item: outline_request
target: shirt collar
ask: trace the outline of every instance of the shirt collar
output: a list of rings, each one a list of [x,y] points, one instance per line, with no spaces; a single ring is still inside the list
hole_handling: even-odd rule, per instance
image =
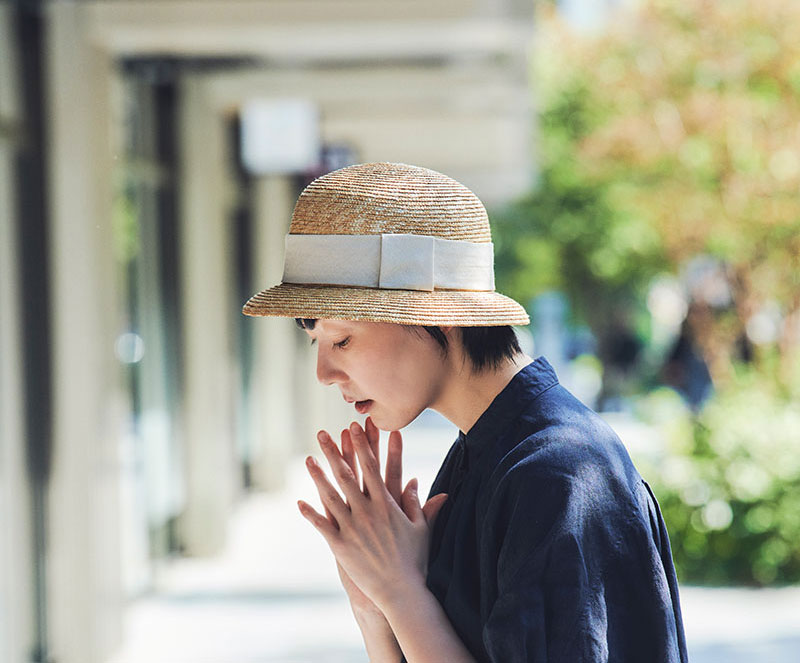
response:
[[[517,372],[509,382],[493,400],[467,433],[459,432],[459,441],[464,445],[466,454],[465,463],[467,467],[477,459],[478,455],[487,445],[503,436],[522,410],[545,391],[558,383],[558,379],[553,368],[544,357],[540,356]]]

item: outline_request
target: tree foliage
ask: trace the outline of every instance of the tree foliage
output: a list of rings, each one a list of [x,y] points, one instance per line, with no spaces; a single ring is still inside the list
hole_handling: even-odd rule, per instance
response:
[[[602,35],[575,35],[547,8],[540,11],[535,61],[542,171],[536,190],[497,219],[501,287],[522,300],[553,286],[569,292],[580,314],[602,334],[609,312],[638,302],[650,278],[664,269],[679,274],[699,254],[716,261],[726,296],[705,297],[702,285],[694,295],[689,322],[718,387],[730,382],[732,366],[749,342],[748,325],[773,321],[777,333],[759,336],[754,361],[778,354],[781,367],[794,364],[800,342],[800,38],[800,6],[793,0],[643,0],[634,10],[616,15]]]

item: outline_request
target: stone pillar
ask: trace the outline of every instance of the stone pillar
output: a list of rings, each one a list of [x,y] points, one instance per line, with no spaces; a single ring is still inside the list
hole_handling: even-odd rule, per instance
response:
[[[287,463],[297,434],[293,412],[298,404],[293,402],[295,373],[297,363],[295,322],[291,319],[266,317],[253,320],[253,365],[250,393],[250,435],[254,445],[253,476],[255,485],[264,490],[276,489],[284,486]],[[253,213],[253,292],[280,282],[283,270],[284,238],[288,230],[294,199],[290,180],[280,174],[258,177],[254,186]]]
[[[181,84],[180,137],[181,163],[181,290],[183,341],[183,398],[181,424],[185,466],[186,507],[179,520],[179,530],[187,555],[209,555],[217,553],[224,545],[234,489],[235,454],[231,359],[232,345],[230,316],[237,314],[231,304],[230,271],[228,267],[230,235],[225,205],[225,129],[222,117],[207,104],[203,80],[199,77],[187,76]]]
[[[18,244],[17,229],[20,225],[15,217],[14,170],[12,141],[17,136],[0,134],[0,660],[10,663],[27,663],[33,641],[33,589],[31,512],[24,432],[23,373],[21,357],[19,268],[16,251]],[[11,6],[7,3],[0,5],[0,127],[14,127],[19,121],[21,112],[18,103],[18,81],[15,77],[15,45]]]
[[[49,132],[49,188],[51,308],[52,321],[53,453],[49,490],[48,613],[52,657],[60,663],[101,663],[121,640],[122,600],[120,582],[119,509],[119,467],[118,448],[121,431],[122,391],[121,374],[113,350],[120,323],[121,301],[112,251],[109,102],[109,84],[114,74],[109,54],[92,46],[86,6],[81,3],[49,3],[45,6],[47,23],[46,61]]]
[[[33,558],[30,515],[31,511],[23,418],[24,408],[23,395],[24,391],[19,328],[18,266],[14,248],[17,244],[12,206],[14,198],[11,185],[14,179],[11,163],[11,150],[0,140],[0,660],[15,663],[26,661],[32,644],[33,587],[31,562]]]

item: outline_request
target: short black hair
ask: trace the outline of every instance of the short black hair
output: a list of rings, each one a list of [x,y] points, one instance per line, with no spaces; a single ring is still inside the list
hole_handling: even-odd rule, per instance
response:
[[[510,325],[503,326],[487,326],[459,327],[465,352],[475,370],[480,372],[490,367],[498,368],[505,359],[512,359],[517,354],[522,352],[516,335]],[[449,343],[447,337],[439,326],[421,326],[436,342],[446,357]],[[299,328],[313,330],[317,319],[297,318],[295,320]],[[408,329],[414,329],[419,327],[408,325]]]

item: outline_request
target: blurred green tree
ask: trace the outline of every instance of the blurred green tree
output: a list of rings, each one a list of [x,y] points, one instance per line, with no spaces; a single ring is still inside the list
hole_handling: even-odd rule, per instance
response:
[[[591,326],[602,343],[616,332],[618,319],[640,312],[650,278],[665,270],[678,273],[700,254],[717,266],[716,278],[696,284],[688,322],[718,389],[733,381],[733,363],[744,356],[787,381],[796,363],[800,341],[800,38],[800,7],[795,0],[642,0],[635,8],[616,15],[601,34],[579,36],[564,26],[550,4],[540,6],[534,63],[539,115],[541,174],[534,192],[493,218],[498,249],[498,281],[501,288],[522,301],[553,287],[569,293],[578,314]]]

